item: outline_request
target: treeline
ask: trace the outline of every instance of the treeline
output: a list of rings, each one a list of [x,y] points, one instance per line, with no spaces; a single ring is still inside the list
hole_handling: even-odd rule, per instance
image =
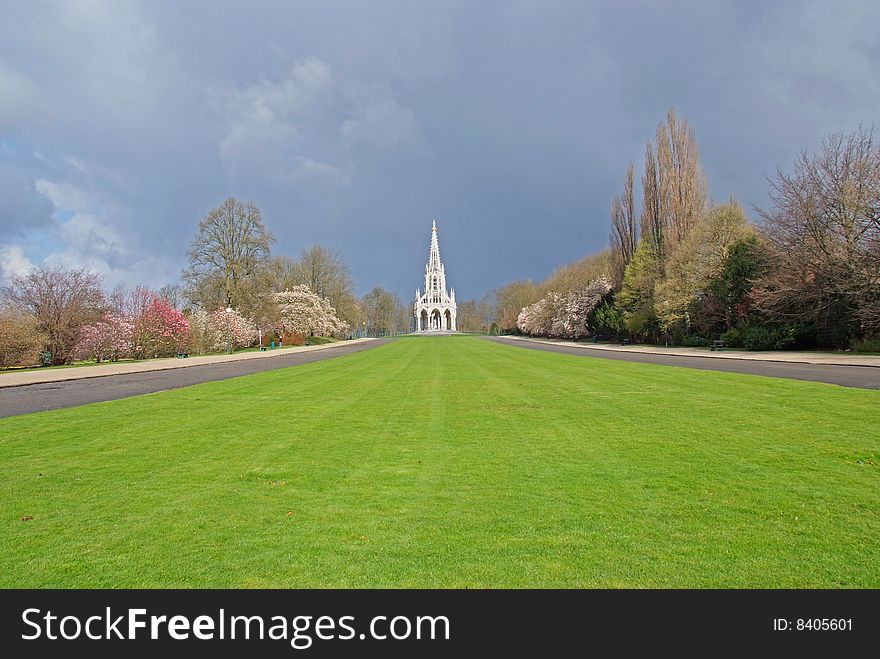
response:
[[[106,292],[101,277],[84,269],[74,270],[44,266],[14,278],[3,288],[0,303],[0,366],[57,365],[80,361],[106,361],[229,351],[272,342],[300,343],[317,336],[345,337],[395,334],[409,329],[407,309],[396,296],[378,287],[359,300],[347,264],[339,253],[318,245],[303,250],[299,258],[271,254],[274,238],[264,224],[258,207],[230,198],[199,221],[181,280],[154,290],[141,285],[130,290],[124,284]]]
[[[751,223],[736,200],[712,204],[692,129],[671,110],[646,147],[638,195],[635,162],[626,169],[622,193],[611,201],[611,241],[608,250],[559,269],[546,282],[517,281],[491,293],[484,299],[481,330],[579,338],[591,335],[656,343],[704,345],[721,338],[728,346],[759,350],[793,348],[848,348],[880,351],[880,149],[871,129],[827,136],[817,153],[802,152],[790,173],[779,170],[770,181],[770,206],[757,210],[758,224]],[[594,303],[573,335],[571,318],[585,313],[583,303],[572,316],[573,299],[594,301],[603,276],[609,285],[608,292]]]
[[[543,282],[535,282],[531,280],[518,280],[498,289],[494,289],[478,300],[466,300],[458,303],[457,315],[458,327],[462,332],[483,333],[516,333],[520,331],[517,326],[517,321],[523,309],[553,294],[565,296],[571,293],[582,292],[603,277],[609,278],[611,253],[609,249],[598,254],[588,256],[576,262],[559,267]]]

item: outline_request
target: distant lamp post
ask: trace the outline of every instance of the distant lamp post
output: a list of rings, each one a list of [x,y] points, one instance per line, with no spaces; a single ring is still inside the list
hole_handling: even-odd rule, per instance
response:
[[[668,347],[668,340],[669,336],[668,331],[668,324],[665,330],[665,346]],[[668,300],[664,300],[664,306],[666,310],[667,314],[667,318],[668,318],[668,314],[669,302]]]
[[[231,314],[233,310],[231,307],[227,307],[225,311],[226,311],[227,323],[227,332],[226,353],[230,355],[231,349]]]

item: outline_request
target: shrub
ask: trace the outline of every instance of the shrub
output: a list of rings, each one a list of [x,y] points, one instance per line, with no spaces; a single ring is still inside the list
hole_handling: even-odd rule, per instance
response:
[[[743,332],[738,328],[734,327],[720,335],[720,340],[722,340],[726,346],[733,348],[743,348],[743,343],[742,336]]]
[[[771,350],[775,347],[775,340],[774,331],[765,327],[759,326],[751,326],[744,331],[742,340],[744,349],[756,351]]]
[[[680,344],[686,347],[708,347],[712,343],[710,339],[697,335],[691,334],[687,334],[681,337]]]
[[[880,353],[880,337],[875,337],[871,338],[867,338],[859,341],[854,341],[850,346],[853,351],[858,352],[863,352]]]
[[[20,309],[10,307],[0,310],[0,367],[15,366],[27,366],[36,364],[39,360],[39,354],[46,340],[46,336],[39,331],[38,322],[34,316]]]
[[[749,325],[749,326],[733,328],[722,334],[720,338],[727,346],[755,351],[782,350],[793,346],[797,335],[796,329],[789,326],[774,328],[758,325]]]
[[[295,346],[303,346],[306,342],[306,335],[301,333],[283,333],[281,337],[281,344],[288,347]]]

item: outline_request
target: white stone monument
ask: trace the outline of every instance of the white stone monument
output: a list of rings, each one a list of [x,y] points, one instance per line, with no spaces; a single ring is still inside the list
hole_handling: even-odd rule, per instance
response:
[[[434,219],[433,223],[428,263],[425,269],[425,293],[421,294],[417,288],[414,306],[415,329],[418,333],[441,332],[456,332],[456,305],[454,288],[447,294],[444,266],[440,258],[436,221]]]

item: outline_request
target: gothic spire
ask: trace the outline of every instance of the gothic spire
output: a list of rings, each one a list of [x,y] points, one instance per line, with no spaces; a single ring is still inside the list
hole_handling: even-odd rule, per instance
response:
[[[428,271],[436,271],[440,269],[440,263],[441,264],[439,252],[439,245],[437,235],[436,220],[433,220],[432,227],[432,233],[428,266]]]

